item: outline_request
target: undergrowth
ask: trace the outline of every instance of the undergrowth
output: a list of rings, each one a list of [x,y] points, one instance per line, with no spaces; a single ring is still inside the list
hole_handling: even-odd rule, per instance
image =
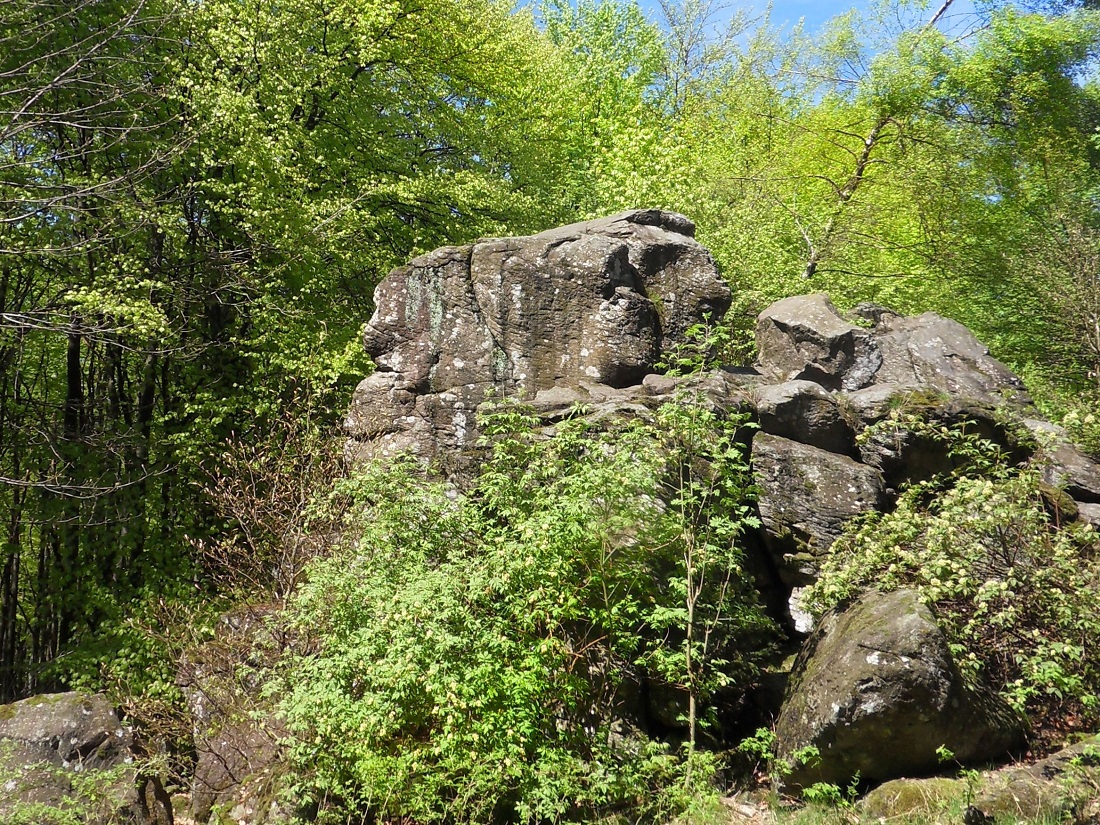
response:
[[[308,568],[306,582],[288,608],[289,623],[306,642],[269,685],[293,734],[287,749],[299,777],[292,794],[315,801],[322,822],[343,822],[354,815],[422,822],[593,821],[621,813],[633,821],[668,821],[709,794],[719,757],[703,747],[716,723],[714,697],[741,693],[751,685],[774,632],[741,565],[739,534],[753,523],[751,477],[737,430],[745,424],[689,399],[660,409],[653,422],[627,422],[606,433],[569,420],[547,438],[522,406],[502,406],[481,423],[490,454],[469,494],[428,480],[412,459],[369,467],[338,484],[332,505],[347,513],[348,542]],[[653,689],[673,696],[679,717],[670,736],[653,737],[645,695]]]
[[[957,466],[954,472],[908,486],[891,513],[875,513],[854,522],[831,550],[819,581],[806,593],[804,603],[816,616],[859,595],[863,590],[914,587],[934,610],[965,676],[994,685],[1016,709],[1027,713],[1036,727],[1048,730],[1094,726],[1099,718],[1100,666],[1093,655],[1100,641],[1100,619],[1094,610],[1100,595],[1100,542],[1091,526],[1076,522],[1062,523],[1058,493],[1045,486],[1037,467],[1012,465],[1000,448],[961,427],[941,426],[913,418],[905,426],[948,446]]]

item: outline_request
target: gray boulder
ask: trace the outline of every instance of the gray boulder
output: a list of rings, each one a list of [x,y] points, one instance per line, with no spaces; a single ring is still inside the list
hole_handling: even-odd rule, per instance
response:
[[[878,782],[909,775],[934,772],[939,765],[936,749],[946,746],[961,764],[1002,757],[1022,745],[1026,733],[1022,722],[998,697],[969,690],[955,667],[947,643],[930,610],[921,603],[915,591],[903,590],[887,593],[870,592],[846,610],[826,615],[799,655],[776,726],[778,757],[792,762],[797,751],[812,745],[820,752],[820,760],[795,765],[782,782],[785,788],[805,787],[818,781],[846,785],[857,772],[863,782]]]
[[[1093,504],[1100,503],[1100,467],[1070,443],[1062,443],[1039,451],[1039,460],[1044,480],[1050,485],[1064,489],[1071,497],[1078,501]]]
[[[979,401],[994,407],[1006,403],[1021,408],[1031,408],[1031,400],[1024,388],[1022,381],[1000,362],[991,356],[988,349],[963,324],[930,312],[917,316],[884,316],[873,330],[873,336],[883,356],[881,367],[875,376],[874,383],[931,390],[968,402]]]
[[[1044,482],[1054,487],[1060,488],[1077,501],[1088,504],[1100,504],[1100,466],[1075,446],[1065,428],[1037,418],[1027,418],[1021,422],[1033,435],[1038,444],[1035,454],[1035,460],[1041,470]]]
[[[882,363],[882,356],[869,331],[844,320],[825,294],[813,294],[780,300],[763,311],[757,320],[756,339],[758,354],[757,366],[764,375],[776,381],[803,379],[812,381],[830,390],[857,390],[871,384]]]
[[[761,386],[756,390],[755,398],[758,421],[763,432],[793,440],[835,453],[854,454],[855,434],[851,425],[841,410],[836,397],[814,382],[803,380],[796,380],[778,384]]]
[[[805,585],[815,580],[821,559],[841,533],[846,522],[856,516],[883,506],[883,486],[880,472],[848,457],[767,433],[760,433],[752,441],[752,461],[759,490],[758,505],[767,546],[787,586]]]
[[[1100,529],[1100,504],[1090,503],[1080,503],[1077,505],[1078,515],[1078,519],[1083,523],[1092,525],[1096,529]]]
[[[914,390],[994,406],[1008,403],[1020,409],[1033,409],[1020,379],[990,355],[988,350],[965,326],[931,312],[907,318],[876,307],[857,313],[870,328],[854,325],[843,317],[824,294],[791,297],[775,303],[760,315],[757,327],[758,369],[774,380],[809,379],[828,389],[854,393],[867,387],[890,385],[889,395]]]
[[[684,216],[655,210],[637,210],[609,218],[559,228],[530,237],[484,240],[471,246],[439,249],[391,273],[375,290],[375,312],[363,339],[379,370],[359,384],[345,423],[351,459],[410,450],[430,459],[444,452],[456,456],[476,442],[476,407],[489,397],[530,399],[557,386],[578,387],[583,381],[620,388],[640,383],[668,348],[684,342],[685,329],[709,315],[719,319],[730,304],[730,293],[709,253],[693,239],[694,225]]]
[[[131,823],[135,825],[159,825],[171,822],[171,806],[161,787],[139,773],[134,763],[134,739],[132,730],[122,725],[109,702],[103,696],[74,693],[41,695],[0,707],[0,821],[26,821],[32,811],[41,823],[80,821],[90,823]]]

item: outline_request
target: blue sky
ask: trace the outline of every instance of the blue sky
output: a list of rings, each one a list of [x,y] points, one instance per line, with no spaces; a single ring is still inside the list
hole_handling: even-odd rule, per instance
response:
[[[867,9],[872,4],[867,0],[772,0],[772,23],[788,29],[801,19],[805,20],[807,31],[812,32],[819,30],[826,21],[853,8],[860,10]],[[954,17],[971,14],[975,8],[972,0],[955,0],[949,12]],[[730,9],[749,8],[757,12],[763,12],[767,5],[767,0],[745,0],[741,2],[734,0]],[[659,17],[657,0],[639,0],[643,8]],[[929,17],[942,2],[936,2],[929,12]]]

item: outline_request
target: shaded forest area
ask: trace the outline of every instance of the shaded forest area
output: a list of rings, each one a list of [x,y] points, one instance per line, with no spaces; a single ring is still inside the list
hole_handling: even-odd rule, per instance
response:
[[[551,1],[521,11],[488,0],[0,0],[0,509],[5,521],[0,576],[0,702],[69,684],[162,698],[172,693],[174,663],[159,635],[239,601],[280,601],[292,593],[310,548],[301,506],[322,490],[338,464],[335,432],[355,381],[371,369],[358,341],[376,282],[415,253],[482,237],[520,234],[636,206],[658,206],[691,215],[734,291],[727,359],[751,361],[750,327],[759,310],[789,293],[828,292],[842,308],[870,300],[907,312],[934,310],[966,324],[1028,382],[1044,410],[1093,450],[1100,449],[1100,244],[1100,90],[1094,80],[1100,13],[1072,4],[1025,9],[996,4],[962,20],[943,4],[883,3],[871,13],[839,17],[822,33],[777,30],[765,15],[727,14],[705,0],[667,0],[661,25],[622,0]]]

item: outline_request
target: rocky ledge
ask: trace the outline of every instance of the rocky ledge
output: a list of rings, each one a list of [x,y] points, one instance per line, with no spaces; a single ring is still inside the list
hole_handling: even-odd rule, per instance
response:
[[[1100,467],[1078,451],[1058,428],[1042,419],[1020,380],[963,325],[931,312],[908,318],[881,306],[861,305],[846,317],[822,294],[784,298],[761,313],[756,327],[757,361],[752,367],[724,368],[685,377],[665,376],[659,366],[686,343],[691,326],[719,321],[731,297],[710,254],[694,240],[694,224],[682,215],[647,209],[527,236],[434,251],[393,272],[378,288],[364,342],[378,369],[359,385],[347,418],[348,457],[352,462],[409,450],[458,483],[476,464],[477,408],[491,398],[521,398],[550,426],[581,405],[592,420],[646,415],[685,388],[717,409],[748,411],[758,424],[751,446],[762,528],[747,548],[761,590],[795,640],[814,629],[798,608],[798,591],[816,580],[822,558],[850,519],[873,510],[889,511],[903,486],[952,469],[953,458],[944,444],[901,428],[871,427],[902,407],[938,425],[958,424],[1001,445],[1012,457],[1039,462],[1049,483],[1064,491],[1062,519],[1092,519],[1100,509]],[[794,772],[787,785],[844,780],[855,772],[874,782],[936,770],[936,749],[946,743],[961,762],[1001,758],[1021,747],[1026,730],[1001,701],[964,685],[933,618],[913,593],[873,594],[824,620],[804,644],[777,717],[780,754],[816,746],[828,767]],[[1043,438],[1020,438],[1021,427]]]

